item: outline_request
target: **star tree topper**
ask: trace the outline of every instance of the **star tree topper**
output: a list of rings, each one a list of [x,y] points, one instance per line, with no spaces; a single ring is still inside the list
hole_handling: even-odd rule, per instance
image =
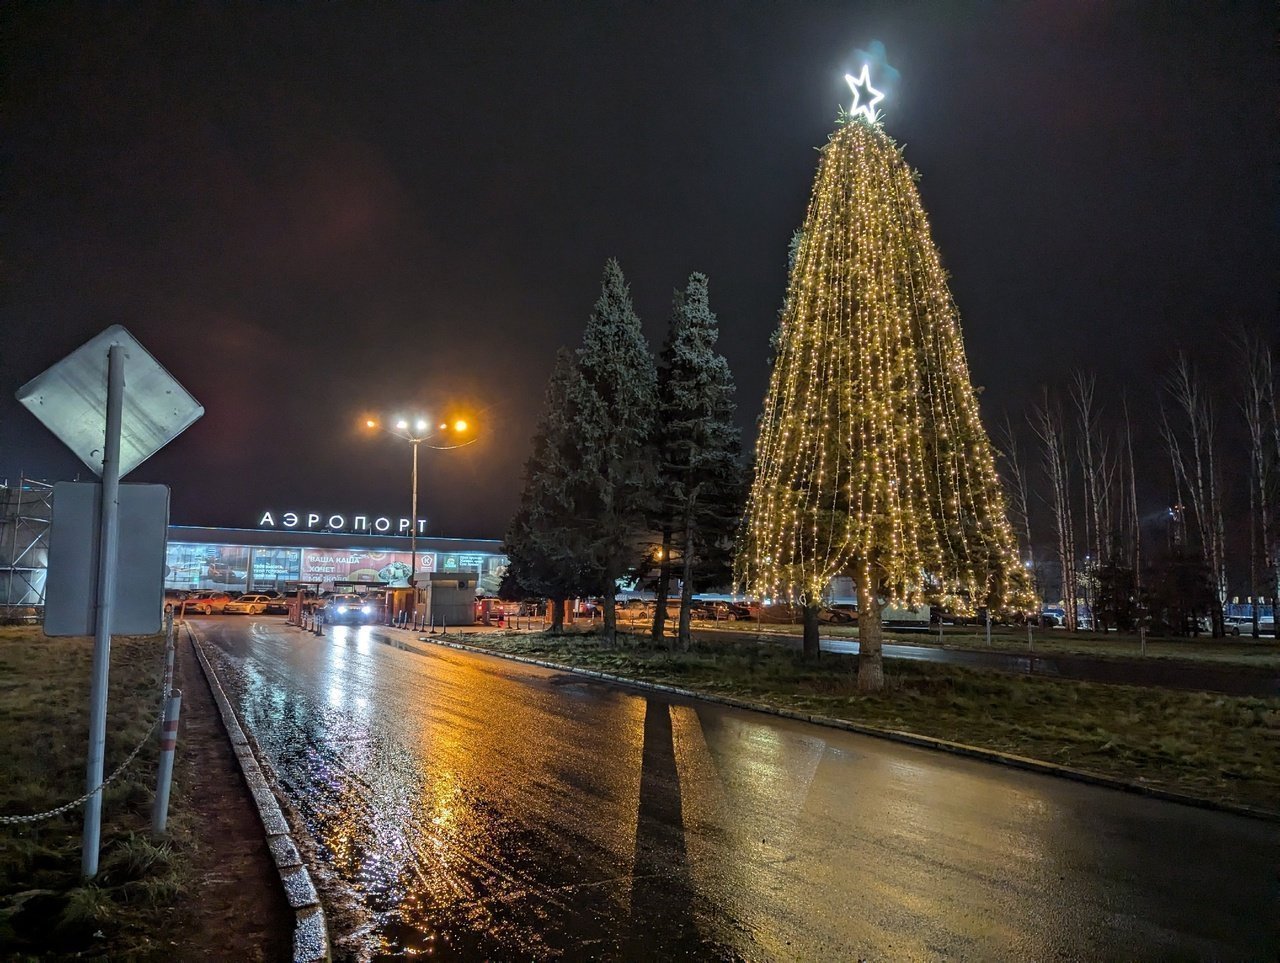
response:
[[[853,94],[853,102],[849,112],[851,117],[863,116],[870,123],[875,124],[878,114],[875,106],[884,98],[884,94],[872,86],[869,79],[869,65],[864,62],[861,72],[857,78],[850,74],[846,74],[845,78]]]

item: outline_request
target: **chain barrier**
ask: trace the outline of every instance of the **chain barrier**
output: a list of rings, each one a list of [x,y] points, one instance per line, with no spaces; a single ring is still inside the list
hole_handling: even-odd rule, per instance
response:
[[[139,743],[118,767],[92,791],[55,809],[29,815],[7,816],[0,816],[0,825],[23,824],[38,822],[60,815],[83,804],[94,795],[100,792],[113,782],[130,765],[152,736],[163,718],[163,710],[157,716]]]
[[[83,805],[89,799],[103,790],[127,769],[154,734],[164,717],[164,704],[168,694],[169,678],[162,679],[161,708],[157,716],[142,738],[121,764],[93,790],[52,810],[26,815],[0,816],[0,825],[30,824],[50,819]]]

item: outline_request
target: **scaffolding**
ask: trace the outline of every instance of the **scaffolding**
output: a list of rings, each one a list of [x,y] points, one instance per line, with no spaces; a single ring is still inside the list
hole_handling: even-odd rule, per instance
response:
[[[14,485],[0,481],[0,623],[27,622],[39,621],[43,618],[45,585],[52,509],[53,486],[48,483],[23,477]]]

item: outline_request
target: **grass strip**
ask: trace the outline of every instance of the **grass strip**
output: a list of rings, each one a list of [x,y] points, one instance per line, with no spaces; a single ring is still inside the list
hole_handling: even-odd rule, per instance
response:
[[[176,907],[193,886],[182,854],[195,844],[195,826],[185,812],[184,786],[175,778],[166,841],[153,842],[148,834],[159,746],[153,735],[128,769],[103,791],[101,869],[92,883],[79,877],[83,806],[38,824],[0,825],[0,944],[13,959],[42,959],[81,955],[89,958],[166,959],[168,943],[161,935],[178,920]],[[52,809],[84,793],[92,639],[46,637],[37,627],[0,627],[0,815],[26,814]],[[163,655],[163,637],[113,638],[109,692],[105,773],[109,775],[150,729],[159,711]]]
[[[946,626],[940,641],[936,626],[930,633],[885,631],[885,641],[908,645],[1007,652],[1022,655],[1068,654],[1127,661],[1166,660],[1270,671],[1280,670],[1280,644],[1270,638],[1257,640],[1238,637],[1215,640],[1207,637],[1186,639],[1164,638],[1148,639],[1144,655],[1137,635],[1110,633],[1068,633],[1062,630],[1035,629],[1033,645],[1029,647],[1025,630],[994,629],[989,645],[983,628]],[[694,630],[706,634],[721,632],[757,632],[756,622],[700,624]],[[857,627],[850,625],[823,625],[821,631],[824,638],[857,640]],[[765,623],[760,629],[767,635],[802,636],[801,625]]]
[[[1280,700],[1092,683],[989,672],[904,660],[886,660],[886,690],[876,694],[860,694],[856,687],[856,657],[826,653],[818,662],[806,662],[792,649],[731,640],[701,639],[686,653],[652,646],[646,636],[621,636],[618,646],[606,646],[593,634],[489,633],[464,636],[469,645],[725,696],[1012,753],[1207,798],[1276,810],[1280,793]]]

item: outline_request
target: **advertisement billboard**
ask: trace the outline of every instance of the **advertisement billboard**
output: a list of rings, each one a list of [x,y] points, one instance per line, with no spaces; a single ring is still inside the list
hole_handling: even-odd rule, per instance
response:
[[[305,583],[319,582],[322,587],[332,587],[335,580],[356,582],[383,583],[398,586],[408,585],[410,553],[358,551],[327,549],[303,549],[299,580]],[[423,573],[435,571],[436,553],[418,553],[417,571]]]
[[[301,550],[288,548],[267,548],[257,547],[252,550],[252,576],[250,591],[257,592],[273,590],[282,591],[286,582],[297,582],[300,576]]]
[[[165,587],[176,589],[232,589],[244,591],[248,575],[250,550],[247,546],[201,543],[171,543],[167,545],[166,558]]]

